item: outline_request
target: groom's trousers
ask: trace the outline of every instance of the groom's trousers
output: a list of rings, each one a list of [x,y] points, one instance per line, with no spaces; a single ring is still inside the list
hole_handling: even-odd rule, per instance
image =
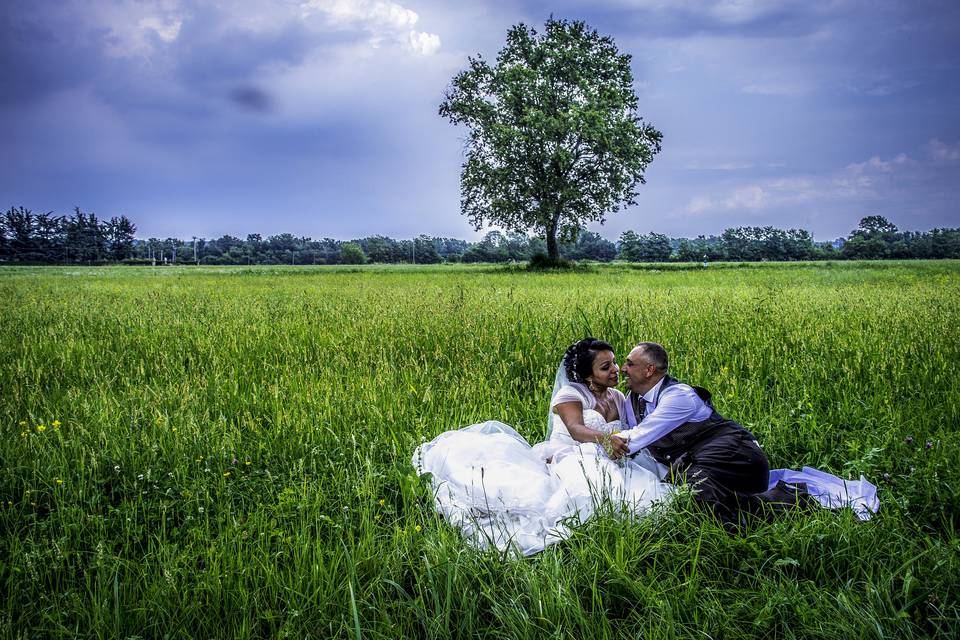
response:
[[[721,433],[704,441],[694,450],[683,453],[671,463],[671,480],[676,483],[687,482],[694,487],[696,500],[708,507],[725,523],[738,523],[740,511],[755,511],[755,495],[766,491],[768,487],[769,469],[768,459],[750,433],[744,430]]]

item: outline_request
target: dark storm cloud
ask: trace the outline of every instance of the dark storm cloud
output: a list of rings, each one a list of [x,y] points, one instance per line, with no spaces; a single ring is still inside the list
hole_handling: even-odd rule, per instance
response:
[[[228,96],[233,103],[246,110],[263,113],[271,111],[272,105],[272,99],[268,93],[256,87],[249,86],[235,88],[229,92]]]
[[[0,12],[0,104],[28,103],[40,100],[54,92],[80,85],[94,77],[100,65],[99,52],[94,44],[73,38],[69,30],[61,24],[46,24],[30,16],[21,16],[14,13],[14,4],[7,4]]]
[[[273,64],[295,65],[302,61],[306,55],[321,43],[300,24],[289,22],[277,28],[258,32],[233,28],[224,29],[216,27],[223,19],[223,15],[211,6],[191,16],[191,21],[184,24],[179,35],[173,63],[178,80],[189,86],[199,86],[219,82],[226,78],[245,79],[258,70]]]

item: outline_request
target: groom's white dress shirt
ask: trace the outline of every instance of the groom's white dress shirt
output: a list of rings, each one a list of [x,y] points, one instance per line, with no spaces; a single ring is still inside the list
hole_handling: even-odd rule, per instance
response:
[[[686,422],[706,420],[712,415],[712,409],[700,398],[692,387],[683,383],[674,384],[660,397],[660,390],[666,378],[662,379],[642,396],[647,403],[645,416],[637,416],[640,422],[631,428],[620,432],[619,436],[626,439],[630,455],[649,445]]]

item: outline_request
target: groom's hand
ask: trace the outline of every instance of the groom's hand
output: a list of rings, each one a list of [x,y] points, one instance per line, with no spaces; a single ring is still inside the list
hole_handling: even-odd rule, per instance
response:
[[[629,454],[629,449],[627,445],[627,441],[623,438],[615,435],[611,437],[612,459],[619,459],[624,456]]]

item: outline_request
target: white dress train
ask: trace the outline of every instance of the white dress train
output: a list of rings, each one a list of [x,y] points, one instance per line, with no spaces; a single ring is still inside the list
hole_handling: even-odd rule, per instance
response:
[[[536,553],[568,536],[572,525],[590,518],[600,502],[606,500],[640,515],[672,492],[673,486],[659,481],[657,464],[649,455],[617,461],[611,460],[599,445],[566,442],[556,437],[532,447],[511,426],[495,421],[489,421],[442,434],[415,449],[412,463],[421,475],[430,473],[436,508],[448,522],[460,529],[467,540],[480,547],[492,546],[502,551],[511,548],[525,555]],[[594,410],[584,409],[584,423],[587,427],[610,433],[619,430],[620,421],[608,422]]]

